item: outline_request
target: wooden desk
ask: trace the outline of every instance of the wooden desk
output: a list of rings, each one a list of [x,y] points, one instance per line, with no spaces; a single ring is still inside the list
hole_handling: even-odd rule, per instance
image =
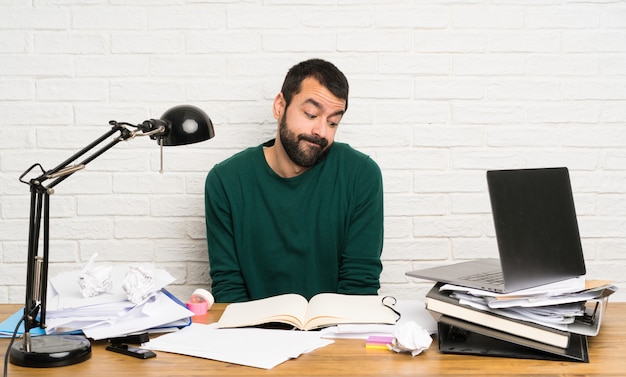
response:
[[[160,352],[153,359],[141,360],[107,351],[104,342],[93,343],[91,360],[71,366],[41,369],[20,367],[10,364],[8,370],[8,377],[40,376],[61,377],[75,376],[96,377],[178,376],[183,377],[206,376],[261,376],[266,375],[291,376],[540,376],[626,376],[626,314],[626,303],[609,303],[600,334],[596,337],[589,338],[590,363],[543,361],[473,356],[447,355],[439,353],[435,342],[423,353],[415,357],[405,354],[397,354],[391,351],[366,349],[363,340],[337,339],[335,343],[288,361],[270,370],[260,369],[198,358]],[[210,323],[218,319],[225,306],[216,304],[206,316],[196,317],[195,322]],[[0,321],[19,309],[20,305],[0,305]],[[0,339],[0,353],[4,359],[9,340]]]

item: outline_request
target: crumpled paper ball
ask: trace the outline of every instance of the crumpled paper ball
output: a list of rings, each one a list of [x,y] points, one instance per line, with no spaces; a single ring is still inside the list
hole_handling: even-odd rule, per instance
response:
[[[102,293],[109,293],[113,290],[113,285],[111,276],[112,266],[101,267],[103,266],[94,266],[95,259],[97,258],[97,253],[94,253],[85,267],[84,267],[79,276],[79,283],[80,291],[83,297],[87,298],[96,296]]]
[[[124,280],[122,287],[127,294],[127,299],[135,304],[139,304],[149,297],[153,293],[155,292],[154,283],[154,270],[152,269],[140,266],[131,266]]]
[[[388,347],[392,350],[399,353],[402,352],[410,352],[414,356],[418,355],[424,350],[429,348],[433,340],[429,333],[423,328],[413,321],[411,321],[396,326],[393,334],[394,338],[392,344]]]

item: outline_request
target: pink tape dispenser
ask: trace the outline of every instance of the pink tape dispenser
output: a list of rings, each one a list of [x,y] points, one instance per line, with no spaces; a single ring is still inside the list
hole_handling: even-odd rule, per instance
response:
[[[196,315],[205,315],[210,307],[214,304],[214,299],[211,293],[204,289],[196,289],[193,293],[190,300],[186,304],[187,308],[191,311]]]

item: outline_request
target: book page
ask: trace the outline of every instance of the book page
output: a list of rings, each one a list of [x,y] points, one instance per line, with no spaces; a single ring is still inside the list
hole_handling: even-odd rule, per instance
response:
[[[383,305],[382,300],[383,296],[367,295],[349,295],[329,293],[323,293],[315,296],[310,300],[305,323],[305,329],[313,329],[321,327],[345,323],[395,324],[398,316],[389,308]]]
[[[305,318],[307,307],[307,302],[305,298],[296,294],[285,294],[267,298],[245,302],[228,304],[217,324],[218,328],[235,327],[242,327],[253,326],[267,323],[276,322],[284,323],[292,325],[298,328],[302,328],[303,319]]]

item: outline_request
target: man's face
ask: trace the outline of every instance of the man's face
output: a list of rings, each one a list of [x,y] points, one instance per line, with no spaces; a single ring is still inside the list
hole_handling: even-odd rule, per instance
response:
[[[279,119],[279,133],[280,141],[288,157],[297,165],[303,167],[312,167],[325,157],[333,143],[337,128],[345,110],[345,101],[336,97],[316,80],[312,78],[307,78],[302,83],[302,90],[292,98],[292,101],[288,107],[281,107],[282,113]],[[281,98],[280,94],[277,99]]]

